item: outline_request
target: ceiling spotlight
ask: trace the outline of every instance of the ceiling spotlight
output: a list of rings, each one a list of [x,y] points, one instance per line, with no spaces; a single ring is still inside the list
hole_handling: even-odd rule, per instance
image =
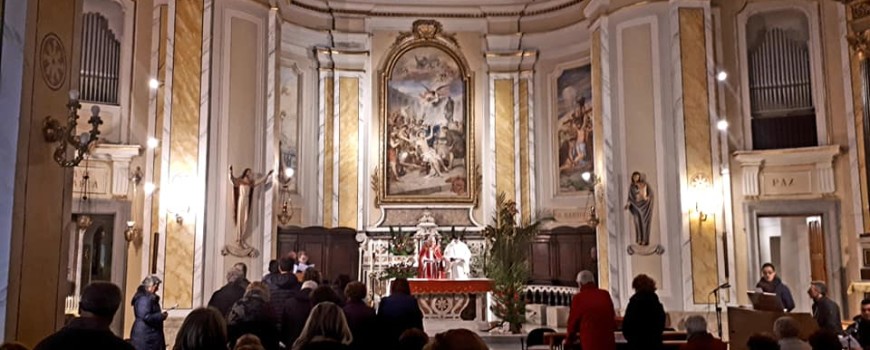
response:
[[[727,79],[728,75],[727,72],[723,71],[719,71],[716,77],[718,81],[723,82]]]
[[[154,89],[158,89],[160,86],[160,82],[156,79],[153,78],[149,80],[149,88]]]
[[[729,125],[728,121],[724,119],[720,120],[719,120],[716,125],[717,129],[721,131],[725,131],[728,129]]]
[[[154,149],[158,147],[159,145],[159,140],[153,137],[149,137],[147,141],[147,145],[148,149]]]

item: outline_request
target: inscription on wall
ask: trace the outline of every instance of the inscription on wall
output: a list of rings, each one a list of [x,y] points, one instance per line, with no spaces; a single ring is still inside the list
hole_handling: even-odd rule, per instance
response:
[[[74,171],[73,188],[73,192],[77,194],[84,194],[87,188],[87,194],[96,197],[108,197],[109,195],[110,173],[108,168],[96,167],[82,168],[76,167]],[[85,177],[87,174],[87,180]]]
[[[812,175],[808,172],[766,172],[762,173],[762,194],[767,195],[791,195],[808,194],[813,192],[812,185]]]

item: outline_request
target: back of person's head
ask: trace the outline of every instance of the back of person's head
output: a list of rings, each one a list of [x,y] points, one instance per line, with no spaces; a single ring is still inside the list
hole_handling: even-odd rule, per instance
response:
[[[140,286],[147,288],[157,285],[163,284],[160,278],[154,275],[150,275],[150,276],[145,277],[141,283]]]
[[[246,264],[241,262],[239,262],[233,265],[233,269],[238,270],[242,273],[242,278],[246,278],[247,276],[247,269],[248,271]]]
[[[578,286],[581,286],[592,283],[593,285],[595,282],[595,278],[591,271],[585,270],[578,272],[576,279],[577,284],[578,282]]]
[[[417,328],[412,328],[403,332],[399,338],[399,343],[398,350],[422,350],[426,345],[429,341],[428,335],[423,331]]]
[[[318,287],[318,283],[314,281],[304,281],[301,286],[300,289],[306,289],[313,290],[317,288]]]
[[[342,290],[351,282],[351,279],[349,275],[345,274],[339,274],[334,283],[338,287]]]
[[[685,320],[685,324],[686,332],[688,337],[707,333],[707,323],[706,319],[702,316],[694,315],[689,317]]]
[[[264,283],[260,281],[256,281],[250,283],[246,289],[245,296],[248,297],[256,295],[268,302],[270,299],[270,294],[268,286]]]
[[[265,350],[262,344],[260,339],[255,335],[251,334],[245,334],[238,338],[234,347],[233,350]]]
[[[813,350],[840,350],[844,348],[838,336],[834,333],[828,330],[819,329],[815,332],[809,336],[808,341]]]
[[[112,320],[121,303],[121,292],[119,287],[112,283],[108,282],[97,281],[93,282],[86,286],[82,292],[79,303],[79,307],[80,313],[84,316],[88,313],[100,318],[110,321]]]
[[[442,333],[438,333],[428,345],[423,349],[430,350],[488,350],[488,347],[482,339],[475,333],[467,329],[453,329]]]
[[[783,316],[778,318],[774,323],[773,331],[777,338],[781,339],[790,338],[795,338],[799,336],[800,332],[797,322],[792,318],[787,316]]]
[[[311,297],[310,297],[312,305],[315,305],[324,302],[331,302],[337,304],[341,303],[340,297],[336,294],[335,290],[325,284],[314,289],[311,293]]]
[[[322,276],[320,271],[315,268],[309,268],[304,271],[303,276],[303,281],[313,281],[319,284],[322,284]]]
[[[648,276],[644,274],[641,274],[636,276],[633,280],[632,284],[632,288],[637,292],[655,292],[657,288],[656,287],[656,283],[653,279]]]
[[[278,266],[279,268],[279,263],[277,259],[272,259],[271,261],[270,259],[268,270],[270,274],[275,274],[279,273]]]
[[[747,346],[748,350],[779,350],[780,348],[778,342],[774,338],[767,335],[761,334],[756,334],[751,336],[750,336],[747,342]]]
[[[292,273],[294,269],[295,261],[295,259],[292,259],[288,256],[284,256],[286,257],[282,257],[279,261],[279,272],[282,273]]]
[[[241,281],[245,276],[244,272],[240,270],[235,268],[232,268],[227,271],[226,275],[227,283],[230,284],[238,282],[236,281]]]
[[[410,284],[406,278],[396,278],[391,282],[390,289],[390,294],[401,294],[410,295],[411,293]]]
[[[174,350],[202,350],[225,349],[227,345],[227,328],[222,314],[216,309],[210,308],[199,308],[192,311],[184,320],[178,331],[175,341]]]
[[[26,346],[20,343],[16,342],[7,342],[0,345],[0,350],[29,350]]]
[[[825,296],[827,295],[828,291],[827,285],[822,281],[812,281],[811,284],[820,294]]]
[[[330,302],[323,302],[314,306],[299,337],[293,345],[294,349],[309,343],[316,337],[335,341],[347,345],[351,343],[353,339],[343,311],[337,304]]]
[[[367,289],[364,283],[358,282],[351,282],[347,284],[344,290],[345,295],[349,301],[360,302],[364,300],[367,294]]]

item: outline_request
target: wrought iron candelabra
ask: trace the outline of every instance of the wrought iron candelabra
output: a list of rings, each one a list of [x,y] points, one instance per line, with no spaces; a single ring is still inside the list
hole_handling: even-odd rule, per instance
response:
[[[92,114],[87,123],[92,126],[90,130],[80,135],[76,135],[77,120],[79,119],[78,112],[81,107],[79,100],[79,92],[76,90],[71,90],[69,94],[69,101],[67,104],[67,122],[64,126],[58,121],[50,116],[46,116],[43,126],[43,134],[46,141],[51,143],[55,142],[59,143],[54,153],[53,158],[61,167],[75,167],[81,162],[94,144],[98,141],[100,133],[99,127],[103,122],[99,115],[100,111],[100,107],[95,105],[91,108]],[[72,147],[74,154],[70,160],[67,156],[68,147]]]

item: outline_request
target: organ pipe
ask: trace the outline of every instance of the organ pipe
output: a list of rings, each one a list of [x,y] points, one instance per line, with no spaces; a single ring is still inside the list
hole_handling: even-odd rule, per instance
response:
[[[82,40],[82,59],[80,77],[80,90],[82,94],[81,99],[85,101],[97,103],[118,105],[118,93],[120,73],[120,41],[111,30],[107,19],[99,13],[85,13],[84,18]]]
[[[802,110],[809,110],[813,108],[810,64],[808,42],[790,39],[787,33],[781,29],[775,28],[765,32],[759,45],[750,51],[749,56],[750,99],[752,112],[754,116],[764,115],[773,112],[784,112]]]

